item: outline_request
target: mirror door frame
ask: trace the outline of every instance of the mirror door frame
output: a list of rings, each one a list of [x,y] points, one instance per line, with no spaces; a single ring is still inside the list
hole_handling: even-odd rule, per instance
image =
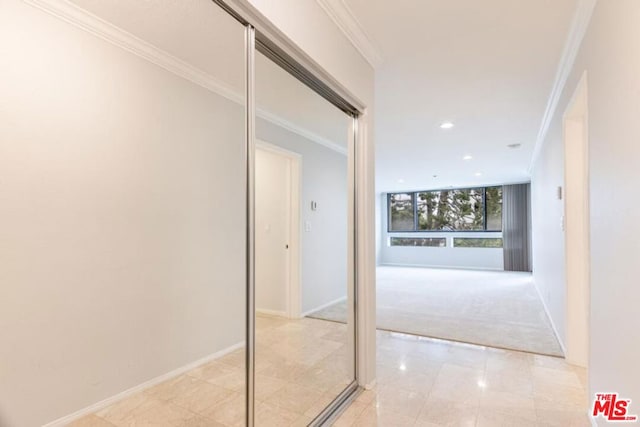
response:
[[[368,266],[367,261],[360,257],[358,248],[366,248],[367,240],[360,234],[358,225],[364,214],[360,208],[367,205],[367,201],[359,191],[360,184],[367,181],[366,157],[372,156],[363,148],[365,140],[360,122],[365,107],[352,96],[342,96],[346,92],[341,86],[308,57],[295,55],[297,48],[263,17],[259,17],[255,9],[246,0],[212,0],[245,26],[245,83],[246,109],[245,113],[246,131],[245,153],[246,157],[246,283],[247,298],[246,307],[246,426],[253,427],[255,423],[255,233],[255,151],[256,147],[255,122],[256,115],[255,94],[255,52],[260,52],[332,104],[352,118],[349,146],[349,220],[353,232],[349,237],[349,287],[352,291],[354,379],[311,423],[312,426],[320,426],[334,417],[354,399],[358,391],[372,379],[371,360],[375,360],[375,302],[375,295],[371,294],[372,289],[361,289],[365,274],[359,274],[362,266]],[[373,334],[360,334],[362,319],[369,326],[373,325]],[[370,353],[373,348],[373,356],[365,355],[367,363],[364,369],[359,362],[365,353]],[[362,295],[369,298],[361,307],[359,301]],[[375,273],[364,271],[374,277]]]

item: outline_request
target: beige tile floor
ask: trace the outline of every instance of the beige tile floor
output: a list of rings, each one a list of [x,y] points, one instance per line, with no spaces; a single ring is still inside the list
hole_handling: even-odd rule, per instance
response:
[[[586,413],[586,372],[557,358],[457,343],[382,331],[378,331],[378,384],[375,389],[364,391],[336,421],[334,426],[413,426],[422,427],[445,426],[509,427],[547,426],[570,427],[590,426]],[[344,386],[348,375],[345,325],[313,319],[290,321],[273,318],[259,318],[257,331],[256,390],[257,426],[305,426]],[[170,381],[154,387],[73,423],[73,427],[168,426],[240,426],[243,422],[244,353],[239,350]]]
[[[424,427],[447,426],[508,427],[548,426],[569,427],[591,426],[587,416],[586,373],[584,369],[573,367],[562,359],[506,350],[457,343],[383,331],[378,331],[377,387],[360,395],[335,423],[335,427],[352,426],[411,426]]]
[[[346,387],[352,377],[352,370],[347,347],[347,328],[345,324],[307,318],[295,321],[271,317],[259,316],[256,323],[256,426],[305,426]],[[72,423],[74,427],[192,426],[231,427],[244,425],[244,406],[245,372],[244,349],[240,349],[164,383],[155,386]]]

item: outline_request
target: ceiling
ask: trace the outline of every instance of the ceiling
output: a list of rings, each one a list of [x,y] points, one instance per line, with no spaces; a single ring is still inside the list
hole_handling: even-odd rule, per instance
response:
[[[338,27],[352,35],[360,29],[360,50],[376,67],[376,186],[378,191],[400,191],[521,182],[529,180],[528,167],[575,9],[578,0],[403,0],[393,3],[386,0],[316,0],[321,4],[342,8],[351,25]],[[76,5],[185,63],[242,99],[244,28],[210,1],[194,0],[148,1],[110,0],[72,0]],[[259,114],[329,147],[345,150],[348,122],[345,115],[259,54],[256,59],[256,83]],[[454,127],[445,131],[439,127],[443,121],[452,121]],[[507,148],[511,144],[520,144],[519,148]]]
[[[577,4],[577,0],[403,0],[395,3],[384,0],[343,0],[350,14],[379,51],[382,61],[376,69],[376,184],[378,191],[395,191],[520,182],[529,180],[528,169],[536,139]],[[453,128],[444,131],[439,125],[447,120],[455,124]],[[519,148],[507,148],[511,144],[522,144]],[[472,156],[472,160],[463,160],[463,156]]]

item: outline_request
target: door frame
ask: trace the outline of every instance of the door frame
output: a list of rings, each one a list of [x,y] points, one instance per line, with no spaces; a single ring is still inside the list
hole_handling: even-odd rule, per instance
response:
[[[288,181],[289,193],[288,202],[289,206],[288,225],[288,243],[289,247],[287,260],[286,307],[285,312],[288,319],[297,319],[301,317],[302,296],[301,281],[301,245],[300,228],[301,174],[302,156],[298,153],[288,150],[269,142],[262,140],[256,139],[256,149],[260,149],[286,158],[290,164]]]
[[[590,339],[590,215],[589,188],[589,152],[588,129],[588,83],[586,70],[582,76],[563,115],[564,179],[565,188],[563,225],[565,241],[566,322],[565,326],[566,338],[566,358],[569,363],[588,368]]]

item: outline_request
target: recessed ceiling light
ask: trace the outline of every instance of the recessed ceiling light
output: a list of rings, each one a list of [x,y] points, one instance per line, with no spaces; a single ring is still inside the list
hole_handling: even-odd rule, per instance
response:
[[[513,149],[521,147],[522,144],[518,143],[513,143],[515,144],[508,144],[507,147]]]
[[[453,123],[449,121],[444,121],[440,126],[441,129],[450,129],[454,127],[454,125]]]
[[[470,160],[474,158],[470,155],[465,155],[463,158],[463,160]]]
[[[482,173],[481,172],[477,172],[476,174],[475,172],[475,176],[479,176],[477,177],[482,176]]]

